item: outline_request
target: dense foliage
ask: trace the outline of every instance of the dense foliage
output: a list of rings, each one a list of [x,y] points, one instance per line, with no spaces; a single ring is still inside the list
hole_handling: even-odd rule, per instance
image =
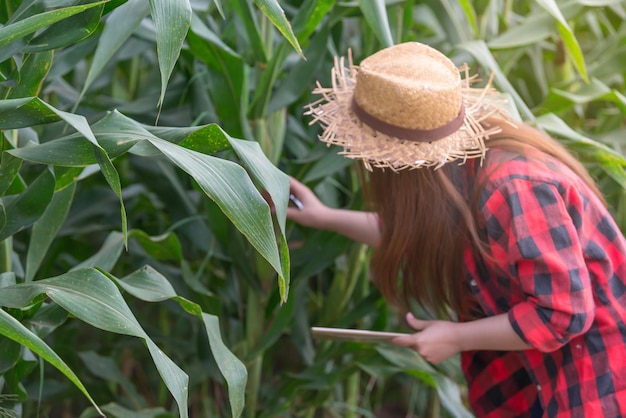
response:
[[[312,341],[308,327],[315,325],[391,330],[399,327],[396,314],[386,306],[367,278],[368,249],[329,233],[302,229],[285,221],[289,174],[307,183],[330,205],[359,208],[361,191],[347,160],[320,144],[302,111],[316,80],[327,86],[334,56],[352,51],[355,62],[386,45],[409,40],[429,43],[488,78],[493,71],[496,86],[509,95],[512,112],[559,138],[584,162],[599,183],[622,230],[626,231],[625,97],[626,11],[623,0],[484,0],[478,1],[358,0],[230,0],[4,0],[0,4],[0,124],[3,133],[0,172],[0,416],[162,417],[393,416],[471,416],[463,398],[464,388],[455,359],[435,368],[409,351],[380,345]],[[262,190],[277,203],[273,217]]]

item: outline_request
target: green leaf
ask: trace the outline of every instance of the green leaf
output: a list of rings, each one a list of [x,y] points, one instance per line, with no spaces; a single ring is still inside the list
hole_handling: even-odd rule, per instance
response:
[[[128,237],[127,226],[127,217],[121,189],[121,182],[118,173],[105,150],[98,145],[94,147],[94,151],[102,173],[111,188],[117,196],[119,200],[122,231],[126,248],[127,246]]]
[[[391,363],[397,366],[406,373],[418,378],[430,386],[436,389],[443,406],[456,417],[465,417],[470,418],[474,416],[464,407],[461,395],[458,386],[451,381],[450,378],[442,374],[435,369],[420,356],[412,350],[394,347],[388,347],[378,346],[375,350]]]
[[[459,45],[459,47],[469,52],[480,64],[486,71],[494,73],[494,80],[500,91],[508,93],[513,99],[517,109],[525,120],[534,121],[534,115],[517,92],[499,66],[484,41],[472,41]]]
[[[466,17],[471,27],[474,34],[478,34],[479,32],[478,24],[475,10],[471,1],[467,0],[459,0],[459,4],[465,13],[465,17]]]
[[[49,27],[32,39],[23,50],[25,52],[33,52],[48,51],[77,43],[93,34],[99,25],[101,16],[105,6],[101,3],[100,5],[70,17]]]
[[[231,148],[229,141],[223,134],[221,129],[218,125],[212,124],[201,127],[194,127],[190,128],[182,127],[167,128],[155,126],[144,126],[146,130],[155,136],[173,143],[179,144],[181,146],[208,155],[212,155]]]
[[[289,278],[289,260],[285,232],[286,207],[288,203],[289,185],[289,177],[279,170],[266,158],[257,142],[239,140],[231,137],[218,127],[213,126],[214,135],[225,138],[261,187],[269,193],[275,205],[281,233],[279,252],[276,251],[276,244],[269,237],[275,236],[271,220],[266,218],[265,211],[266,203],[254,188],[248,188],[251,183],[241,168],[229,162],[200,154],[190,150],[178,151],[174,145],[160,141],[151,141],[151,143],[194,178],[209,197],[211,197],[264,258],[268,261],[279,275],[279,285],[283,301],[288,292]],[[239,198],[249,194],[247,204]],[[223,185],[217,183],[221,177]]]
[[[239,56],[239,54],[232,49],[215,33],[209,28],[205,24],[197,15],[193,13],[191,23],[191,29],[192,33],[214,45],[216,47],[234,56]]]
[[[22,346],[16,342],[12,339],[1,336],[0,339],[0,374],[5,374],[9,370],[16,366],[21,357],[22,351]]]
[[[277,0],[254,0],[255,4],[270,21],[276,27],[292,46],[299,55],[304,58],[300,45],[292,30],[291,26]]]
[[[394,45],[394,42],[388,20],[385,0],[359,0],[360,9],[367,22],[373,31],[375,35],[383,47],[389,47]]]
[[[106,65],[129,37],[130,37],[142,20],[149,13],[149,4],[144,0],[130,0],[113,10],[105,22],[103,31],[100,35],[98,44],[81,93],[81,99],[95,79],[99,76]]]
[[[275,82],[279,74],[281,68],[289,53],[289,49],[287,45],[283,43],[277,49],[273,55],[264,72],[260,82],[257,87],[254,99],[250,107],[250,114],[253,119],[258,119],[266,115],[267,111],[267,105],[273,92]]]
[[[168,82],[178,58],[181,49],[191,23],[192,10],[190,5],[189,0],[149,0],[152,18],[155,24],[157,36],[157,50],[159,63],[159,67],[161,72],[161,93],[159,99],[158,106],[162,104],[167,88]]]
[[[9,15],[6,18],[6,23],[9,24],[23,19],[32,16],[45,10],[45,6],[42,2],[35,0],[23,0],[19,1],[15,0],[11,0],[9,1],[5,1],[7,11],[6,9],[5,13]]]
[[[234,150],[257,182],[270,196],[274,204],[276,214],[280,230],[280,256],[282,269],[279,273],[279,287],[281,300],[285,301],[288,293],[289,283],[290,265],[287,244],[285,236],[285,229],[286,211],[289,199],[289,187],[290,181],[289,176],[279,170],[266,158],[257,142],[241,140],[230,138],[230,142]]]
[[[52,173],[46,169],[28,187],[25,191],[16,196],[4,197],[7,223],[0,231],[0,242],[26,227],[32,224],[41,217],[53,196],[55,182]]]
[[[298,12],[292,22],[293,28],[300,43],[305,42],[316,29],[321,28],[321,30],[328,30],[328,26],[320,26],[320,24],[336,3],[336,0],[307,0],[298,8]],[[312,59],[307,53],[305,55],[309,61]]]
[[[174,233],[168,233],[157,236],[150,236],[141,230],[131,230],[129,233],[130,238],[135,239],[148,254],[153,258],[157,260],[174,260],[178,261],[182,259],[182,247],[177,237]]]
[[[84,137],[93,144],[93,150],[97,162],[106,181],[118,197],[120,204],[120,213],[125,246],[127,243],[127,218],[124,204],[121,192],[121,185],[119,176],[106,151],[100,146],[85,117],[81,115],[74,114],[58,110],[47,103],[43,102],[48,108],[73,127]]]
[[[84,167],[95,164],[97,162],[94,154],[93,145],[86,141],[82,137],[75,136],[58,139],[41,144],[6,151],[19,160],[23,160],[41,164],[48,164],[69,167]]]
[[[488,43],[489,48],[494,49],[505,49],[532,45],[549,37],[553,32],[553,21],[548,16],[542,15],[538,15],[531,18],[526,18],[519,24],[507,30],[507,31],[492,39]]]
[[[2,153],[2,157],[0,165],[0,195],[3,195],[9,188],[18,174],[23,161],[13,156],[7,152]]]
[[[240,166],[228,161],[195,152],[156,138],[149,141],[175,164],[194,178],[205,193],[215,202],[231,221],[282,277],[282,269],[275,241],[269,207],[261,195],[254,186],[244,169]]]
[[[556,115],[552,114],[547,114],[537,118],[537,124],[545,130],[573,142],[570,146],[583,149],[592,154],[595,159],[601,162],[601,169],[619,185],[626,190],[626,158],[615,150],[599,142],[585,136],[575,131]]]
[[[7,98],[11,99],[14,98],[33,97],[39,94],[44,81],[50,69],[52,63],[53,57],[52,51],[30,54],[25,57],[19,72],[20,81],[17,86],[9,91]]]
[[[150,302],[158,302],[170,299],[176,297],[177,295],[170,282],[157,271],[149,266],[145,266],[140,269],[116,281],[123,289],[132,295],[142,300]]]
[[[102,406],[102,410],[114,417],[125,418],[167,418],[172,415],[162,407],[151,408],[143,409],[139,411],[133,411],[119,405],[115,403],[110,403]]]
[[[228,385],[232,416],[236,417],[240,416],[244,406],[245,389],[247,378],[247,370],[244,364],[227,348],[222,339],[219,326],[219,322],[217,317],[203,312],[200,306],[188,300],[177,295],[169,282],[159,272],[147,266],[116,282],[128,292],[139,299],[150,302],[154,302],[172,299],[178,303],[186,312],[199,318],[205,326],[211,350],[217,364]]]
[[[27,255],[25,277],[26,282],[31,281],[41,264],[50,246],[56,235],[66,218],[73,200],[74,194],[76,187],[76,182],[71,185],[55,193],[50,203],[41,217],[34,223],[28,248]]]
[[[267,108],[266,113],[270,114],[293,103],[306,92],[311,88],[308,84],[302,81],[314,79],[315,72],[319,70],[327,51],[328,29],[322,28],[319,33],[315,35],[306,51],[307,60],[301,60],[294,65],[285,77],[271,94]]]
[[[181,418],[187,418],[188,376],[159,349],[143,330],[131,311],[114,283],[98,270],[90,268],[72,271],[60,276],[3,288],[0,294],[0,304],[4,306],[16,307],[26,305],[35,297],[43,293],[76,317],[93,326],[110,332],[133,336],[143,339],[164,382],[176,400]]]
[[[78,388],[87,398],[101,415],[103,415],[101,411],[83,384],[76,375],[62,359],[42,340],[2,309],[0,309],[0,333],[10,339],[28,348],[32,351],[37,354],[64,374],[70,381],[75,384]]]
[[[248,82],[249,72],[242,57],[232,52],[230,48],[224,49],[207,41],[200,35],[190,32],[188,42],[195,57],[208,65],[209,76],[207,81],[213,97],[219,97],[219,106],[215,107],[219,118],[220,126],[232,134],[244,131],[242,125],[247,123],[245,105],[242,100],[249,92],[244,90]],[[257,49],[252,49],[251,53],[260,54]],[[266,61],[265,55],[262,61]]]
[[[48,26],[94,7],[99,7],[107,1],[101,1],[89,4],[63,8],[46,12],[31,16],[10,24],[8,24],[0,28],[0,48],[5,47],[15,41]]]
[[[218,317],[205,313],[201,314],[208,336],[211,349],[219,369],[224,376],[227,382],[229,390],[229,400],[233,417],[239,417],[242,413],[245,402],[245,388],[247,380],[247,371],[244,365],[226,346],[223,342],[220,331]]]
[[[105,271],[109,271],[113,269],[119,258],[124,248],[125,243],[123,234],[113,230],[107,237],[101,248],[97,252],[87,259],[73,267],[72,270],[76,270],[88,268],[98,268]]]
[[[48,114],[52,118],[50,112],[69,124],[93,145],[92,151],[104,177],[111,188],[115,192],[119,199],[123,234],[126,244],[127,238],[127,219],[124,204],[121,193],[121,185],[119,176],[108,155],[105,149],[100,146],[89,124],[84,116],[70,113],[59,110],[48,104],[36,98],[31,99],[25,99],[27,105],[34,103],[40,110],[42,106],[48,109]],[[44,157],[51,157],[46,152],[46,148],[54,150],[58,156],[59,150],[56,144],[51,143],[46,147],[36,149],[34,153]],[[76,162],[75,158],[77,155],[76,150],[71,150],[61,161],[70,157],[71,165],[81,164]],[[13,155],[18,157],[21,155],[24,159],[28,155],[32,155],[33,151],[29,150],[22,151],[14,150]],[[11,110],[12,105],[16,105],[18,109],[21,108],[21,101],[7,101],[2,102]],[[59,164],[59,160],[52,160],[51,164]],[[84,154],[80,160],[84,161]]]
[[[0,100],[0,130],[17,129],[56,122],[60,120],[59,116],[55,112],[51,111],[48,105],[38,98],[30,97],[32,98],[25,98]]]
[[[263,63],[267,61],[265,46],[261,38],[256,16],[253,11],[250,2],[247,0],[233,0],[231,3],[243,23],[246,34],[248,38],[249,47],[248,49],[250,54],[252,54],[255,60]]]
[[[112,382],[119,384],[125,395],[130,398],[130,403],[136,407],[141,407],[145,402],[133,384],[125,376],[114,359],[110,357],[102,356],[93,351],[78,352],[78,354],[84,365],[88,370],[96,376],[108,382]],[[108,413],[114,413],[111,409],[110,405],[103,405],[102,410]],[[123,415],[115,414],[114,416],[132,417],[133,413],[129,410]],[[137,413],[136,416],[142,416]]]
[[[538,117],[536,121],[538,126],[552,133],[571,140],[602,152],[604,152],[619,160],[626,161],[625,157],[615,150],[576,131],[569,126],[560,118],[554,114],[550,113]]]
[[[567,51],[568,51],[574,65],[585,82],[588,82],[588,77],[583,54],[579,44],[573,32],[564,17],[555,0],[537,0],[538,4],[544,8],[557,22],[558,29],[560,33]]]

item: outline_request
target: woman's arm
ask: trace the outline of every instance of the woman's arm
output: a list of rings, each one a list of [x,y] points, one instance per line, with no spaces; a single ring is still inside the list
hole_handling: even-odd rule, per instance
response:
[[[342,209],[331,208],[323,204],[308,187],[294,179],[291,179],[291,192],[302,204],[302,208],[288,207],[286,215],[290,219],[301,225],[314,228],[328,230],[341,234],[355,241],[374,247],[378,244],[380,237],[377,215],[375,213]]]
[[[391,341],[393,344],[411,348],[430,362],[436,364],[462,351],[483,350],[516,351],[532,348],[519,337],[510,324],[507,314],[502,314],[467,322],[458,323],[440,320],[419,320],[409,313],[406,318],[409,325],[419,332],[395,338]]]

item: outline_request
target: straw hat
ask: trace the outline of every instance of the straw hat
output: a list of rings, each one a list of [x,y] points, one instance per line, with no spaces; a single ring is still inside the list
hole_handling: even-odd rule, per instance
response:
[[[486,117],[494,115],[510,120],[503,108],[504,101],[500,94],[491,88],[491,78],[485,88],[471,88],[470,83],[476,79],[468,77],[467,65],[461,68],[465,75],[462,79],[459,69],[445,55],[426,45],[415,42],[409,42],[386,48],[364,59],[357,68],[349,55],[348,66],[344,67],[344,58],[336,59],[332,73],[332,88],[323,88],[318,84],[313,93],[323,95],[320,99],[308,105],[306,114],[313,117],[311,124],[318,122],[322,127],[321,141],[343,147],[342,154],[352,159],[361,159],[370,171],[372,167],[389,168],[396,171],[408,168],[431,167],[437,168],[451,161],[485,156],[486,148],[484,142],[491,135],[500,131],[498,127],[487,129],[481,123]]]

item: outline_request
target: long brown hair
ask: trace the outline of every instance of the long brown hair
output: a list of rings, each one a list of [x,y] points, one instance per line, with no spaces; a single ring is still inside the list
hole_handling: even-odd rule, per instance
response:
[[[446,316],[450,309],[460,317],[473,318],[463,275],[463,252],[466,245],[471,245],[476,254],[488,257],[488,252],[479,237],[476,221],[477,199],[485,183],[473,182],[463,195],[459,190],[459,179],[465,168],[452,162],[436,170],[425,168],[397,172],[379,169],[364,174],[366,198],[381,219],[381,240],[372,257],[372,269],[374,281],[385,298],[391,303],[405,309],[410,309],[410,302],[414,301],[438,316]],[[540,131],[525,124],[512,126],[495,119],[488,119],[485,123],[490,126],[499,125],[503,130],[489,139],[487,144],[490,149],[499,148],[507,151],[512,155],[521,155],[540,160],[542,156],[549,155],[561,161],[586,183],[598,197],[603,198],[592,178],[581,164],[557,141]],[[491,166],[480,167],[479,170],[489,170],[504,161],[490,161]]]

